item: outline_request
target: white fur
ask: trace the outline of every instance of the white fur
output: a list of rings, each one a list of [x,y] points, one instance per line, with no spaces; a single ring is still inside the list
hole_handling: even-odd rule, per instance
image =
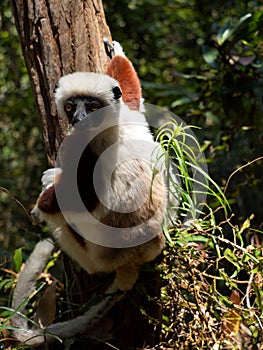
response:
[[[119,86],[116,80],[104,74],[100,74],[91,72],[77,72],[62,77],[60,78],[58,87],[55,93],[55,100],[57,107],[58,113],[62,116],[66,117],[64,109],[64,103],[67,99],[71,97],[82,96],[92,96],[100,98],[105,101],[107,105],[111,105],[119,102],[114,100],[114,96],[112,90],[115,86]]]
[[[128,201],[136,203],[147,193],[148,197],[153,183],[153,167],[156,167],[156,158],[147,162],[142,160],[145,150],[141,141],[156,147],[144,115],[138,111],[132,111],[122,103],[116,103],[111,89],[119,84],[111,77],[95,73],[82,73],[78,72],[62,77],[59,82],[59,86],[55,95],[58,112],[65,117],[64,108],[64,101],[73,96],[93,96],[106,101],[109,106],[116,106],[116,111],[119,115],[119,123],[115,128],[118,132],[110,131],[103,134],[103,139],[98,138],[93,145],[95,152],[101,153],[116,142],[118,146],[116,150],[116,159],[108,157],[102,165],[101,172],[104,177],[103,183],[111,180],[112,191],[102,191],[101,198],[108,203],[111,209],[118,209],[122,202],[124,208]],[[41,213],[41,217],[51,225],[54,236],[64,251],[76,261],[89,273],[117,271],[117,281],[115,281],[115,288],[130,289],[134,284],[138,274],[139,266],[155,258],[161,251],[164,245],[164,238],[162,232],[162,223],[164,219],[166,210],[166,191],[163,176],[163,166],[157,166],[159,173],[154,181],[153,192],[157,202],[152,204],[156,206],[156,213],[148,225],[153,234],[150,240],[138,246],[131,246],[130,241],[136,241],[137,237],[146,235],[145,229],[137,225],[129,231],[130,236],[124,237],[124,247],[130,248],[117,249],[103,246],[103,232],[101,232],[101,225],[94,223],[86,213],[66,212],[67,221],[72,224],[81,232],[93,232],[98,236],[102,234],[101,246],[86,239],[83,246],[76,240],[62,214],[51,214]],[[97,218],[103,220],[110,211],[99,204],[93,213]],[[123,162],[121,158],[118,165],[118,157],[121,152],[131,153],[135,157]],[[43,175],[43,187],[49,186],[53,175],[48,172]],[[114,175],[111,172],[112,163],[117,160]],[[128,279],[126,270],[133,271]],[[147,205],[142,215],[147,215]]]
[[[126,57],[126,56],[121,45],[118,41],[113,41],[112,44],[113,42],[114,50],[114,55],[119,55],[125,57]]]
[[[76,261],[89,273],[106,272],[112,272],[127,264],[132,265],[136,260],[139,252],[143,251],[147,252],[144,257],[140,256],[141,264],[147,261],[154,259],[160,252],[163,246],[164,242],[162,235],[162,223],[164,219],[166,204],[166,192],[163,183],[162,193],[160,193],[162,200],[162,205],[157,211],[151,222],[151,227],[155,233],[152,238],[160,236],[160,241],[155,245],[150,242],[151,250],[147,248],[147,243],[138,247],[131,247],[127,250],[124,249],[120,255],[116,254],[110,261],[104,258],[112,248],[103,247],[103,240],[105,233],[101,231],[101,224],[96,222],[90,221],[90,217],[87,213],[65,212],[66,222],[62,214],[50,215],[51,214],[40,213],[42,219],[46,220],[53,227],[53,235],[64,251]],[[117,169],[112,184],[114,191],[102,193],[103,200],[108,203],[111,208],[122,201],[124,206],[127,201],[131,200],[135,201],[149,192],[152,179],[152,171],[151,164],[144,164],[146,167],[144,172],[139,172],[138,167],[140,165],[136,159],[130,159],[125,163],[120,165]],[[119,131],[116,135],[119,148],[132,147],[128,150],[133,154],[138,153],[143,159],[144,149],[139,147],[137,141],[143,140],[155,147],[156,146],[154,142],[144,115],[137,111],[130,111],[127,106],[121,104]],[[79,232],[86,233],[86,237],[89,237],[89,232],[96,233],[96,238],[98,241],[101,234],[101,245],[96,244],[88,240],[85,240],[85,246],[80,245],[75,239],[68,228],[67,222],[75,226]],[[52,169],[44,173],[42,179],[43,185],[50,186],[55,174],[62,170],[55,168],[52,175]],[[112,158],[106,158],[106,160],[102,165],[102,172],[105,182],[109,180],[109,175],[112,164]],[[129,246],[129,238],[136,240],[136,236],[145,235],[143,228],[135,227],[128,232],[134,237],[127,237],[127,246]],[[102,219],[107,215],[108,211],[103,206],[99,205],[92,214],[95,214],[98,219]],[[103,148],[108,149],[107,140],[109,140],[109,145],[112,143],[111,134],[105,134],[103,142]],[[102,144],[99,139],[95,146],[99,154],[103,151]],[[159,163],[158,166],[162,176],[162,167]],[[127,182],[133,185],[127,189]],[[152,165],[156,166],[154,158]],[[148,183],[144,181],[144,179],[148,179]],[[136,266],[141,265],[136,262]],[[132,141],[127,144],[127,141]]]

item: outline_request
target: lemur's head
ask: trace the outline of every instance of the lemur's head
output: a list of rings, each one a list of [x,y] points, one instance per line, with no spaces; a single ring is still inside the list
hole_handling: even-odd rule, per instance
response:
[[[103,107],[118,105],[122,93],[119,85],[116,80],[106,75],[97,73],[87,72],[77,72],[62,77],[59,81],[58,85],[55,90],[55,101],[59,115],[66,117],[73,126],[78,122],[83,120],[91,113]]]

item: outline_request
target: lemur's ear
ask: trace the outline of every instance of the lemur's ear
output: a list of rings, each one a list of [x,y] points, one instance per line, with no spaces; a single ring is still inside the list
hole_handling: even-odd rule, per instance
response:
[[[122,96],[122,92],[119,86],[115,86],[112,90],[112,91],[114,95],[114,99],[117,100]]]
[[[53,90],[53,93],[57,93],[56,92],[59,86],[59,84],[56,84]]]

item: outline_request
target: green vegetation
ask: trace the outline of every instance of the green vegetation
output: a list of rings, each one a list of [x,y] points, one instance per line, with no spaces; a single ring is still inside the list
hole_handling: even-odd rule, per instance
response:
[[[145,102],[166,107],[190,125],[195,126],[192,130],[197,137],[205,154],[210,177],[208,201],[199,219],[186,225],[178,218],[176,230],[166,231],[167,245],[160,268],[163,283],[162,290],[163,319],[162,338],[162,348],[185,349],[260,349],[263,343],[263,252],[262,248],[263,166],[263,92],[263,9],[260,1],[198,1],[128,0],[114,1],[104,3],[107,19],[113,38],[122,43],[127,54],[134,63],[142,82]],[[2,272],[0,279],[0,306],[10,307],[10,291],[15,282],[16,273],[37,239],[34,229],[21,205],[30,209],[39,193],[39,175],[45,167],[45,157],[37,115],[31,93],[29,81],[23,61],[8,2],[3,0],[0,6],[0,159],[1,163],[0,186],[11,192],[0,190],[0,251]],[[187,172],[189,164],[181,162],[178,169],[184,174],[184,199],[188,206],[179,209],[182,216],[191,206],[188,194],[192,190],[191,171]],[[180,146],[170,130],[165,136],[160,133],[159,138],[176,160],[180,159]],[[230,205],[232,210],[227,209],[224,196]],[[191,150],[184,149],[186,153],[191,159]],[[14,250],[22,245],[24,250]],[[12,194],[21,204],[14,200]]]
[[[25,208],[29,208],[33,203],[39,192],[39,174],[44,167],[45,153],[41,137],[41,132],[37,114],[34,104],[28,76],[21,52],[20,45],[12,17],[10,6],[8,0],[3,0],[0,6],[0,162],[1,166],[0,171],[0,187],[4,187],[9,193],[0,188],[0,239],[1,243],[0,248],[0,260],[5,261],[3,249],[12,250],[25,242],[24,239],[32,228],[23,207],[18,204],[12,197],[12,195],[20,201]]]
[[[262,44],[263,30],[262,6],[256,1],[242,1],[235,4],[231,1],[217,1],[212,3],[208,1],[127,1],[120,2],[111,1],[110,5],[105,4],[107,19],[114,39],[123,43],[125,50],[134,64],[143,83],[145,102],[166,106],[188,124],[199,128],[194,130],[205,151],[211,177],[220,185],[224,186],[231,173],[241,166],[261,156],[263,151],[262,136],[263,129],[262,74],[263,67],[262,58],[263,48]],[[242,221],[253,212],[255,216],[254,222],[258,225],[262,222],[261,216],[263,184],[261,180],[262,160],[252,164],[235,175],[231,180],[226,193],[237,219]]]

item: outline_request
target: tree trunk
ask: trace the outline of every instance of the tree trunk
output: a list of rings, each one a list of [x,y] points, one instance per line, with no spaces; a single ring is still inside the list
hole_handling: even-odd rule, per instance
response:
[[[62,0],[58,1],[36,0],[10,0],[18,33],[20,38],[23,53],[29,74],[43,133],[49,165],[54,166],[58,148],[65,135],[66,127],[65,121],[57,115],[54,100],[53,90],[61,76],[76,71],[86,71],[103,72],[107,59],[103,43],[103,37],[111,38],[106,22],[101,0]],[[160,327],[160,309],[155,299],[159,296],[160,287],[158,282],[159,275],[154,272],[142,273],[140,278],[143,283],[143,294],[138,287],[129,293],[124,301],[114,307],[105,320],[98,325],[92,334],[98,338],[105,339],[105,334],[108,338],[108,342],[121,349],[134,349],[155,344],[159,341]],[[104,290],[112,276],[100,277],[90,276],[73,264],[68,257],[64,256],[66,280],[66,295],[70,305],[81,305],[87,302],[94,294]],[[71,346],[70,349],[100,349],[110,349],[104,342],[81,340]],[[140,304],[146,315],[150,315],[150,318],[142,314]],[[77,316],[73,312],[70,317]],[[58,348],[56,343],[54,349]],[[157,319],[157,323],[152,320]]]
[[[106,23],[102,4],[100,0],[85,1],[79,0],[48,1],[44,0],[10,0],[12,7],[16,25],[20,39],[23,53],[30,78],[42,127],[49,165],[54,165],[57,150],[63,138],[65,130],[65,121],[57,117],[53,93],[54,88],[61,76],[76,71],[89,71],[102,72],[107,61],[102,38],[105,36],[110,39],[110,33]]]

